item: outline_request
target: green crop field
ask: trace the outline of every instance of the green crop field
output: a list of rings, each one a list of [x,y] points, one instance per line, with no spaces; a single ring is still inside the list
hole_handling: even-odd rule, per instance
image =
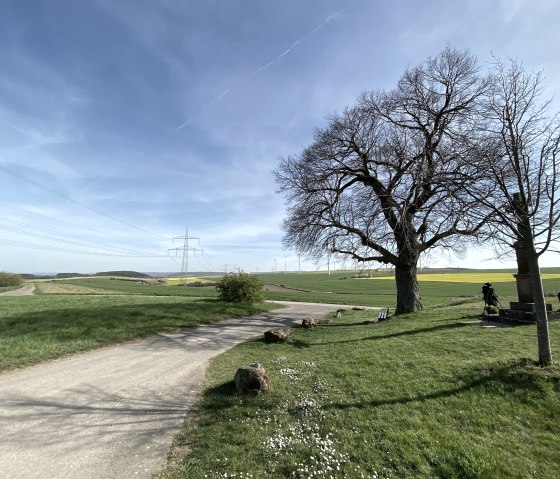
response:
[[[323,272],[260,274],[259,279],[267,285],[283,286],[287,289],[280,291],[265,291],[266,298],[270,300],[301,301],[395,308],[396,290],[394,278],[385,273],[377,273],[377,276],[369,279],[353,278],[354,271],[338,272],[330,274]],[[436,271],[432,273],[423,273],[419,275],[421,297],[425,306],[431,306],[452,301],[481,298],[481,288],[484,281],[493,283],[501,302],[507,306],[508,302],[516,298],[516,286],[512,270],[460,270],[456,272]],[[177,296],[215,298],[217,294],[214,287],[196,287],[172,285],[141,284],[140,282],[120,279],[96,278],[84,278],[54,282],[58,284],[68,284],[85,287],[103,294],[110,292],[131,295],[158,296]],[[560,288],[560,268],[543,268],[543,285],[546,293],[556,310],[560,306],[557,302],[556,295]],[[216,281],[216,277],[200,278]],[[42,283],[37,283],[40,291]]]

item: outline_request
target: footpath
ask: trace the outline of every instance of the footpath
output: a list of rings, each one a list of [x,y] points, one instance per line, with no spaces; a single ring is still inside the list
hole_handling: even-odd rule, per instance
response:
[[[17,479],[41,478],[46,479],[149,478],[163,467],[174,436],[178,433],[186,415],[198,398],[206,369],[211,358],[274,326],[299,324],[304,317],[319,317],[344,306],[336,305],[284,302],[285,308],[257,315],[179,331],[89,352],[0,375],[0,469],[2,477]]]

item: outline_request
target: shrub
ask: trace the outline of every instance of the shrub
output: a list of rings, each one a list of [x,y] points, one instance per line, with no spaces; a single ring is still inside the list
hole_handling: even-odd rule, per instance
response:
[[[18,286],[22,284],[22,279],[20,276],[4,272],[0,272],[0,287],[3,287]]]
[[[216,288],[218,292],[219,299],[230,302],[256,303],[263,301],[264,297],[262,292],[263,284],[256,276],[247,273],[241,272],[239,273],[231,273],[226,275],[217,283]]]

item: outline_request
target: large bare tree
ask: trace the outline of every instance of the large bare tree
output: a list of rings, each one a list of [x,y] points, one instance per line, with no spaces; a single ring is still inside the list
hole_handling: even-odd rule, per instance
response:
[[[362,94],[354,106],[330,118],[328,126],[315,132],[313,143],[296,156],[283,159],[275,172],[278,186],[288,202],[287,218],[284,224],[286,246],[308,256],[317,258],[332,253],[348,255],[360,261],[374,261],[394,265],[397,290],[397,314],[415,311],[422,307],[417,277],[417,264],[421,254],[437,246],[455,250],[459,247],[458,238],[478,234],[485,220],[473,214],[475,202],[465,191],[480,176],[479,157],[471,139],[479,124],[480,100],[487,90],[489,81],[480,77],[475,58],[468,52],[448,48],[414,68],[407,69],[393,91]]]
[[[486,139],[478,144],[486,144],[480,155],[486,158],[486,180],[479,182],[469,191],[477,201],[479,210],[485,209],[484,214],[492,213],[493,221],[488,222],[489,232],[499,247],[515,248],[528,266],[537,319],[538,352],[540,364],[550,364],[552,360],[548,328],[548,322],[539,265],[539,259],[545,251],[558,251],[560,236],[560,126],[558,114],[550,115],[550,101],[542,101],[543,81],[541,72],[527,72],[519,61],[512,60],[506,65],[496,60],[491,87],[484,106],[485,123],[481,124],[481,133]]]

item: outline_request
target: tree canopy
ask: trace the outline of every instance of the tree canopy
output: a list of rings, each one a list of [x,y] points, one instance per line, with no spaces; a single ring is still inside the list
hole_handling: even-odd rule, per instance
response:
[[[376,261],[395,265],[397,289],[397,313],[409,312],[422,308],[416,274],[419,255],[436,246],[458,250],[458,237],[474,235],[481,232],[485,219],[474,213],[475,200],[466,193],[470,183],[474,184],[481,175],[480,156],[471,139],[479,123],[479,103],[490,87],[489,79],[481,77],[475,57],[468,52],[447,48],[437,56],[405,71],[394,90],[369,92],[361,95],[355,105],[329,118],[328,127],[315,131],[313,143],[296,156],[284,158],[275,172],[278,185],[288,204],[288,216],[284,223],[286,246],[306,255],[317,258],[327,253],[347,254],[360,261]]]

